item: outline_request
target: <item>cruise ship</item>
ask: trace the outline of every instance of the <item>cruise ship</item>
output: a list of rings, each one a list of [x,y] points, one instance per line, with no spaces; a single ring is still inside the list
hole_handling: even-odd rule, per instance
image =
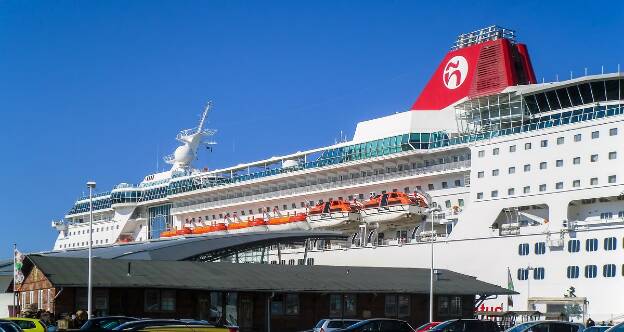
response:
[[[561,81],[537,83],[527,46],[518,41],[513,30],[494,26],[459,35],[410,110],[358,123],[352,139],[328,146],[214,170],[192,167],[198,150],[216,131],[204,128],[213,105],[207,104],[197,127],[181,131],[177,136],[180,146],[164,160],[172,165],[170,170],[148,175],[137,185],[121,183],[108,192],[92,195],[94,246],[104,246],[202,236],[207,242],[214,235],[293,230],[334,230],[348,235],[347,241],[317,241],[301,246],[280,247],[269,255],[269,263],[419,267],[429,267],[435,253],[435,267],[477,276],[480,280],[513,287],[520,294],[509,299],[489,298],[480,310],[541,310],[539,302],[571,295],[585,299],[586,311],[595,320],[610,320],[624,314],[624,171],[624,150],[620,151],[624,134],[624,76],[621,72],[582,76]],[[62,220],[51,222],[59,234],[53,249],[61,252],[87,247],[89,238],[90,197],[79,198]],[[258,260],[252,253],[241,260]]]

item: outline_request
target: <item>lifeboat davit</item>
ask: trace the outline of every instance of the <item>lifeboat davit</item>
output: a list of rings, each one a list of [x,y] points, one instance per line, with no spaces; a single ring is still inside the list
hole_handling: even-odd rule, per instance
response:
[[[401,192],[393,192],[374,196],[365,202],[361,211],[362,221],[369,223],[390,223],[400,221],[411,221],[414,217],[423,215],[426,204],[423,198],[417,195],[411,195]]]
[[[265,226],[271,231],[296,230],[306,230],[310,228],[307,219],[307,215],[304,213],[298,213],[291,216],[290,215],[284,216],[278,216],[270,218]]]
[[[311,208],[310,208],[307,219],[311,228],[344,228],[346,223],[356,223],[360,220],[358,211],[359,207],[346,201],[340,200],[326,202],[322,202]]]

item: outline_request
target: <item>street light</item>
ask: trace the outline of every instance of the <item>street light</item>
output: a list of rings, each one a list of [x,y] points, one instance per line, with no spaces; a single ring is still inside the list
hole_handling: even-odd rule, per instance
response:
[[[437,206],[429,209],[429,211],[431,214],[431,223],[430,246],[431,257],[430,276],[430,287],[429,310],[429,321],[432,322],[434,321],[433,314],[434,309],[433,308],[433,303],[434,291],[433,287],[434,275],[434,239],[435,241],[434,234],[434,212],[438,212],[442,210]]]
[[[88,319],[91,319],[93,315],[92,314],[92,249],[93,219],[93,203],[92,198],[93,190],[96,186],[96,182],[92,181],[87,182],[87,186],[89,189],[89,232],[88,255],[88,307],[87,309]]]

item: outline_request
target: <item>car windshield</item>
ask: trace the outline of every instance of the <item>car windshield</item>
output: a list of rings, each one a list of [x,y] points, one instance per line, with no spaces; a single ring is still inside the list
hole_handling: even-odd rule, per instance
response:
[[[450,321],[446,321],[432,328],[430,331],[441,331],[443,330],[450,325],[458,321],[456,320],[448,320]]]
[[[523,323],[515,326],[505,331],[506,332],[520,332],[525,330],[530,327],[535,325],[539,323],[537,322],[526,322],[528,323]]]
[[[325,322],[324,318],[323,320],[321,320],[316,324],[315,328],[321,328],[324,322]]]

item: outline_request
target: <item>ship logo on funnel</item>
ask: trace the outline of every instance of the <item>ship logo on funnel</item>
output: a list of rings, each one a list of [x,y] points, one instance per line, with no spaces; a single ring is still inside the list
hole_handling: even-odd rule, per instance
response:
[[[453,90],[461,86],[465,80],[467,76],[468,72],[468,64],[466,59],[462,56],[455,56],[447,62],[444,68],[443,75],[443,81],[445,86],[449,89]]]

